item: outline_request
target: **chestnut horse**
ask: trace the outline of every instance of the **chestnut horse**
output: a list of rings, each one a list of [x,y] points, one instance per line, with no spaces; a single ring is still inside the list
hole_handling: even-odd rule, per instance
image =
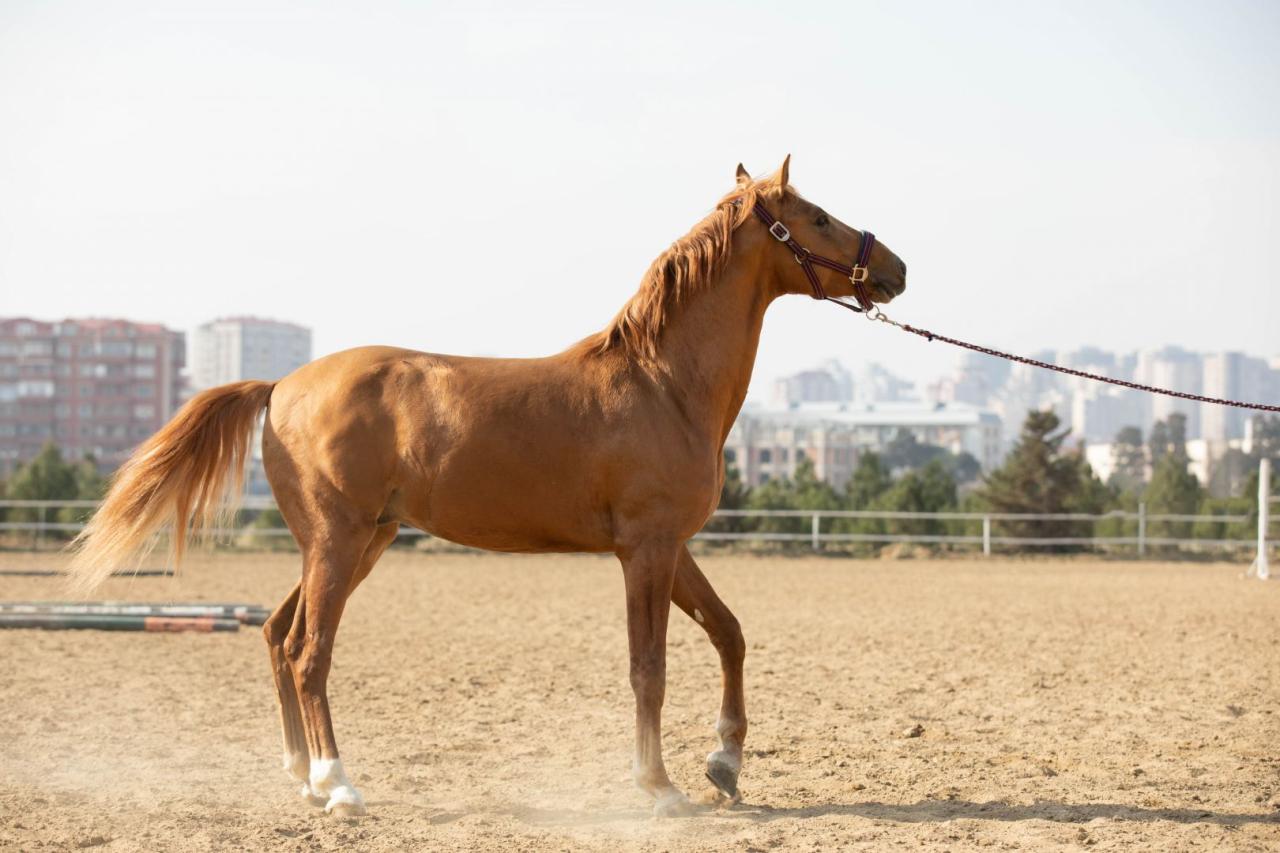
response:
[[[252,434],[263,409],[262,460],[277,504],[302,553],[302,578],[264,626],[283,720],[284,768],[302,782],[302,793],[335,814],[362,814],[364,801],[342,769],[325,692],[332,648],[344,605],[405,523],[462,545],[507,552],[613,552],[621,562],[626,598],[631,681],[636,705],[635,782],[655,800],[656,815],[687,813],[690,801],[670,782],[661,753],[660,714],[664,698],[666,629],[672,601],[706,631],[721,660],[723,683],[717,747],[707,758],[707,775],[722,795],[736,796],[747,724],[743,688],[744,642],[738,622],[699,569],[685,545],[717,507],[724,475],[723,444],[747,392],[766,308],[780,295],[807,292],[884,303],[905,289],[905,265],[883,245],[834,219],[788,186],[789,158],[775,174],[757,182],[739,165],[737,186],[707,216],[652,263],[637,292],[606,328],[555,356],[531,359],[466,358],[387,347],[358,348],[317,359],[277,382],[242,381],[198,393],[118,471],[105,502],[77,541],[70,573],[86,589],[123,565],[136,565],[160,529],[169,525],[175,560],[180,560],[187,534],[209,529],[237,492]],[[858,257],[858,269],[847,278],[828,259]]]

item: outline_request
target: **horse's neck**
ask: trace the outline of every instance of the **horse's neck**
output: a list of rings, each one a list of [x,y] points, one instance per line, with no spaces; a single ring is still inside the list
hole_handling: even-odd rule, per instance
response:
[[[688,417],[709,429],[715,439],[723,443],[744,401],[752,374],[765,312],[775,295],[771,283],[760,281],[760,266],[749,254],[732,257],[718,280],[695,294],[672,312],[659,344],[659,361],[672,380],[670,392],[679,397],[680,408]]]

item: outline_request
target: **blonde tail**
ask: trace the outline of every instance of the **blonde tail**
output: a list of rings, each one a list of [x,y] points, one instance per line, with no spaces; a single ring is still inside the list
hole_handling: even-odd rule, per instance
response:
[[[72,586],[84,593],[94,588],[115,571],[136,567],[154,545],[157,531],[170,524],[174,566],[182,559],[189,536],[214,526],[220,514],[230,509],[227,499],[239,496],[256,420],[267,404],[275,383],[246,380],[202,391],[185,404],[167,425],[140,446],[116,474],[103,504],[70,546],[75,553],[69,565]]]

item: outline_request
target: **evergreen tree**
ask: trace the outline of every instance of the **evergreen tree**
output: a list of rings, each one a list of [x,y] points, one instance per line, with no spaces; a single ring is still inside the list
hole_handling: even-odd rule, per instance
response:
[[[957,486],[946,464],[940,459],[935,459],[918,470],[907,471],[877,502],[877,509],[898,512],[941,512],[955,509],[957,499]],[[888,524],[889,532],[905,534],[939,535],[945,531],[943,521],[935,519],[891,519]]]
[[[108,484],[107,478],[102,475],[93,456],[87,454],[72,468],[76,491],[75,500],[99,501],[104,497]],[[66,507],[60,512],[59,519],[66,523],[84,523],[92,514],[93,510],[89,508]]]
[[[784,477],[770,480],[751,490],[747,502],[748,508],[766,510],[793,510],[798,508],[796,491],[793,483]],[[797,517],[768,517],[756,519],[756,529],[763,532],[780,533],[801,533],[806,531],[805,520]]]
[[[58,447],[51,442],[45,444],[38,454],[14,473],[8,484],[9,499],[20,500],[48,500],[77,499],[79,491],[75,468],[65,462]]]
[[[867,451],[860,455],[855,468],[845,487],[845,503],[850,510],[862,510],[870,508],[877,499],[892,486],[892,479],[880,456],[873,452]]]
[[[51,442],[45,444],[38,454],[14,473],[7,485],[7,497],[13,500],[46,501],[79,499],[80,489],[76,467],[65,462],[58,447]],[[13,509],[10,516],[14,521],[33,522],[55,522],[60,520],[62,514],[29,507]]]
[[[1188,460],[1185,452],[1168,452],[1156,467],[1145,493],[1148,512],[1152,514],[1168,514],[1193,515],[1198,512],[1204,497],[1203,490],[1198,480],[1188,469]],[[1148,529],[1153,537],[1188,538],[1192,535],[1193,523],[1189,522],[1152,522]]]
[[[831,510],[844,509],[841,497],[829,483],[817,477],[814,464],[806,455],[798,461],[792,486],[795,492],[795,505],[797,509]]]
[[[877,507],[879,499],[893,486],[893,480],[888,469],[880,455],[871,451],[865,451],[859,455],[852,475],[846,483],[843,498],[844,508],[857,511],[870,510]],[[832,532],[846,534],[869,535],[882,535],[886,533],[885,522],[880,519],[856,518],[841,518],[830,523]]]
[[[746,504],[750,490],[743,482],[738,468],[732,463],[725,461],[725,473],[720,500],[718,506],[723,509],[742,509]]]
[[[1030,411],[1022,428],[1019,440],[1003,465],[988,476],[978,495],[983,504],[992,511],[1003,513],[1063,513],[1075,511],[1094,487],[1085,477],[1086,472],[1096,481],[1080,454],[1063,452],[1063,445],[1069,430],[1058,431],[1061,421],[1053,411]],[[1025,537],[1063,537],[1083,534],[1079,526],[1067,521],[997,521],[995,525],[1002,535]]]
[[[975,481],[981,476],[981,463],[971,454],[965,450],[957,454],[948,453],[944,460],[951,475],[958,486]]]
[[[895,472],[920,468],[937,458],[947,455],[945,448],[919,442],[914,434],[908,429],[899,429],[884,450],[884,461],[890,471]]]
[[[1167,452],[1169,441],[1168,428],[1164,421],[1156,420],[1153,425],[1149,438],[1149,461],[1153,471]]]
[[[1137,492],[1143,488],[1146,478],[1146,453],[1140,428],[1133,426],[1128,426],[1121,429],[1115,437],[1112,450],[1113,468],[1109,483],[1112,487],[1121,492]]]
[[[1163,421],[1156,421],[1153,425],[1149,445],[1152,471],[1166,455],[1177,455],[1186,456],[1186,415],[1175,411]]]

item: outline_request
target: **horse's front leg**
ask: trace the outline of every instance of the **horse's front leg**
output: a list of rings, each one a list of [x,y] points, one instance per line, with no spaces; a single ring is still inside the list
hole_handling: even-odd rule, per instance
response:
[[[677,606],[697,622],[706,632],[721,660],[723,692],[717,730],[720,741],[719,748],[707,756],[707,777],[719,792],[734,802],[739,798],[738,779],[742,764],[743,748],[747,727],[743,682],[743,665],[745,654],[745,642],[737,619],[719,597],[699,568],[686,547],[682,547],[679,555],[672,597]]]
[[[637,785],[656,799],[654,810],[656,816],[676,816],[689,813],[692,808],[686,796],[671,783],[663,763],[661,743],[661,712],[665,691],[665,669],[666,635],[676,565],[681,546],[677,543],[646,542],[633,548],[620,549],[618,555],[623,567],[626,597],[630,659],[630,678],[636,701],[636,749],[633,767],[633,775]]]

